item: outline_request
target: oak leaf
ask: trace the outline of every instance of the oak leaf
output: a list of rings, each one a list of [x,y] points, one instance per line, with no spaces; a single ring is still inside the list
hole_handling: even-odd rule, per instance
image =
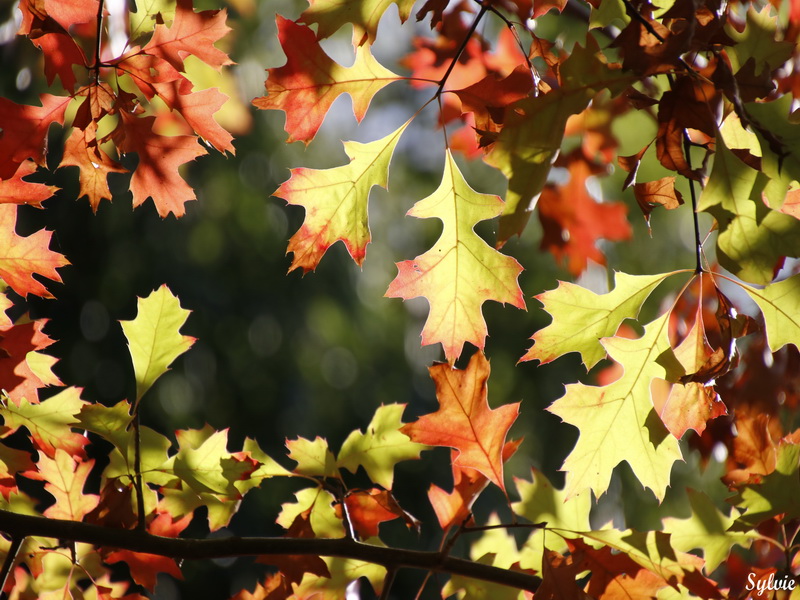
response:
[[[431,195],[415,204],[407,214],[419,218],[439,218],[444,226],[441,236],[432,248],[415,259],[397,263],[398,275],[389,285],[386,296],[408,299],[424,296],[428,299],[430,310],[422,335],[422,345],[442,343],[446,359],[452,364],[461,353],[465,342],[469,342],[479,349],[483,349],[487,331],[481,308],[486,299],[508,304],[525,309],[525,302],[517,280],[522,268],[516,260],[489,247],[472,229],[479,222],[496,216],[502,212],[504,204],[498,197],[479,193],[472,189],[463,177],[450,152],[447,151],[442,181],[438,189]]]
[[[400,431],[404,424],[401,420],[405,405],[399,404],[381,405],[376,411],[365,432],[357,431],[351,432],[343,443],[337,458],[337,465],[354,473],[362,466],[371,480],[388,490],[392,490],[394,466],[399,462],[418,459],[421,451],[427,449],[424,445],[413,442],[408,436]]]
[[[409,528],[419,530],[419,522],[412,516],[400,507],[390,491],[373,488],[369,490],[354,491],[345,496],[344,503],[350,523],[362,539],[368,539],[378,536],[378,526],[382,523],[401,518]]]
[[[294,255],[289,271],[300,268],[305,272],[314,270],[329,247],[337,241],[343,241],[356,264],[361,265],[366,255],[366,247],[371,240],[368,221],[368,203],[371,188],[376,185],[387,188],[389,163],[396,146],[409,121],[383,138],[366,144],[352,141],[344,142],[345,150],[351,160],[350,164],[323,170],[304,168],[292,169],[290,179],[282,184],[273,195],[284,199],[290,204],[302,206],[306,209],[306,218],[301,228],[291,237],[287,250]]]
[[[684,203],[681,193],[675,189],[675,177],[664,177],[657,180],[638,183],[634,183],[634,195],[643,214],[650,232],[650,215],[656,207],[661,206],[668,210],[673,210]]]
[[[27,159],[32,159],[39,167],[44,165],[47,146],[47,133],[52,123],[63,124],[66,109],[72,98],[68,96],[56,96],[48,94],[40,94],[41,107],[17,104],[5,98],[0,98],[0,128],[3,134],[0,138],[0,180],[13,177],[19,166]]]
[[[565,461],[562,470],[566,472],[567,497],[589,488],[599,497],[608,487],[612,471],[617,464],[626,460],[643,486],[650,488],[659,500],[663,499],[670,481],[670,472],[675,461],[683,459],[678,442],[668,431],[653,408],[650,390],[652,379],[658,378],[674,381],[684,370],[673,355],[667,333],[668,312],[646,326],[644,335],[638,339],[604,338],[600,341],[611,357],[623,366],[623,375],[607,386],[590,386],[580,383],[568,385],[564,396],[552,404],[548,410],[579,429],[580,434],[576,445]]]
[[[314,32],[308,27],[278,16],[277,21],[279,39],[288,61],[281,67],[269,69],[266,84],[267,96],[254,99],[252,104],[263,110],[283,110],[286,114],[285,130],[289,135],[287,142],[302,141],[307,144],[314,138],[333,102],[344,92],[352,97],[354,115],[359,123],[363,119],[375,94],[392,82],[402,78],[384,67],[373,57],[367,44],[356,49],[355,63],[349,67],[343,67],[330,58],[321,47]]]
[[[105,556],[105,563],[112,564],[123,562],[128,566],[131,576],[134,581],[152,592],[155,588],[158,574],[165,573],[174,577],[179,580],[183,579],[182,573],[175,560],[169,557],[145,553],[135,552],[128,550],[116,550]]]
[[[151,197],[161,218],[173,213],[177,218],[185,214],[185,202],[196,199],[194,191],[181,177],[178,170],[180,166],[207,153],[194,136],[179,135],[175,136],[158,135],[153,130],[154,117],[137,117],[121,111],[122,121],[121,126],[115,133],[115,140],[120,153],[136,152],[139,158],[139,162],[132,176],[130,184],[134,208],[140,205]]]
[[[27,160],[20,164],[17,170],[10,179],[0,180],[0,204],[26,204],[41,208],[41,203],[54,195],[61,188],[41,183],[28,181],[23,177],[33,174],[37,168],[33,161]]]
[[[310,0],[310,6],[301,15],[299,21],[307,25],[318,24],[317,38],[322,39],[329,37],[344,26],[352,24],[353,28],[353,46],[360,46],[366,43],[372,45],[375,40],[379,23],[383,15],[393,3],[397,5],[401,22],[405,22],[410,15],[415,0]]]
[[[465,370],[458,370],[445,363],[438,363],[428,369],[435,383],[439,410],[421,417],[415,422],[406,425],[400,430],[417,443],[439,446],[448,446],[458,450],[458,455],[452,465],[476,470],[504,490],[503,469],[503,450],[507,433],[519,414],[519,403],[504,405],[495,409],[489,408],[487,394],[488,390],[487,383],[490,371],[489,363],[482,352],[475,352]]]
[[[766,285],[762,290],[745,285],[741,286],[762,311],[764,318],[768,343],[771,351],[775,352],[787,344],[791,344],[800,350],[800,275],[795,275],[787,279]]]
[[[13,403],[18,403],[23,398],[32,403],[38,402],[39,396],[38,390],[46,386],[58,386],[63,384],[52,370],[57,358],[41,352],[55,341],[42,332],[47,320],[27,321],[21,318],[15,325],[0,326],[0,379],[3,383],[3,391]]]
[[[162,285],[159,289],[153,292],[147,297],[138,299],[136,316],[133,320],[121,322],[133,362],[136,382],[136,399],[137,403],[158,378],[167,371],[176,358],[185,352],[193,345],[195,338],[180,334],[179,330],[185,323],[191,311],[181,308],[178,298],[174,296],[166,286]]]
[[[7,430],[6,434],[16,431],[20,427],[25,427],[29,432],[35,447],[44,456],[54,459],[59,450],[66,452],[69,456],[81,458],[85,456],[84,446],[88,443],[88,438],[71,430],[79,422],[77,415],[87,403],[80,398],[80,389],[70,387],[39,403],[34,403],[22,398],[18,404],[10,403],[0,408]]]
[[[37,471],[26,472],[27,476],[44,481],[46,490],[55,498],[55,504],[46,509],[43,514],[49,518],[82,521],[83,517],[97,506],[100,497],[94,494],[87,494],[83,492],[90,472],[94,464],[94,460],[83,460],[74,458],[65,450],[57,447],[53,459],[43,453],[37,462]]]
[[[539,294],[536,298],[553,318],[553,322],[536,332],[532,337],[534,344],[520,360],[525,361],[536,359],[545,364],[569,352],[579,352],[586,367],[590,369],[607,354],[600,339],[615,335],[623,320],[636,318],[642,305],[656,287],[665,279],[679,272],[640,276],[614,272],[615,282],[614,289],[605,294],[599,295],[583,287],[567,282],[559,282],[558,288]]]
[[[218,69],[223,66],[233,64],[225,52],[215,47],[215,43],[227,34],[230,30],[225,23],[227,14],[225,9],[194,12],[191,0],[177,0],[173,23],[168,27],[157,22],[151,38],[142,50],[167,61],[178,71],[184,71],[184,59],[188,56],[193,56]]]
[[[22,296],[32,294],[47,298],[53,297],[43,284],[33,278],[34,273],[60,283],[62,279],[56,269],[71,264],[64,256],[49,249],[52,232],[41,230],[23,238],[15,233],[17,218],[17,206],[8,204],[0,204],[0,273],[0,277],[16,292]]]

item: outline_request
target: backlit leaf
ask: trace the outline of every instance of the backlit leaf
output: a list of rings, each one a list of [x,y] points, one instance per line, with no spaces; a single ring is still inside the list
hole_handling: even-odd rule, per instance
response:
[[[147,297],[138,299],[137,315],[133,320],[121,322],[133,362],[136,381],[136,401],[138,402],[155,381],[168,370],[174,360],[189,349],[194,342],[194,338],[180,334],[179,331],[191,312],[181,308],[178,298],[173,295],[166,286],[162,286]]]
[[[399,430],[403,427],[402,416],[406,405],[392,404],[378,407],[369,425],[363,433],[359,430],[351,432],[343,444],[337,458],[337,465],[354,473],[362,465],[370,479],[388,490],[392,490],[394,466],[399,462],[418,459],[422,450],[426,449],[425,445],[414,442],[405,434]]]
[[[761,309],[766,326],[767,338],[772,353],[790,343],[800,350],[800,275],[795,275],[782,281],[766,285],[763,289],[759,289],[744,285],[742,287]]]
[[[422,416],[416,422],[405,425],[401,430],[414,441],[424,444],[453,447],[460,452],[452,464],[477,470],[502,489],[506,489],[503,478],[503,449],[507,433],[518,415],[519,404],[510,404],[491,409],[488,404],[487,394],[488,388],[487,383],[490,371],[489,362],[481,352],[475,352],[465,371],[458,370],[445,363],[436,364],[428,369],[436,385],[437,397],[440,407],[437,412]]]
[[[348,165],[322,170],[303,168],[292,169],[291,178],[282,184],[273,195],[283,198],[290,204],[302,206],[306,209],[306,218],[301,228],[291,237],[287,250],[294,255],[290,271],[300,267],[305,272],[314,270],[329,247],[341,239],[356,264],[361,265],[366,255],[366,247],[371,239],[368,221],[368,205],[370,190],[375,185],[387,188],[389,164],[396,145],[409,122],[381,139],[365,144],[352,141],[344,143],[346,153],[352,159]]]
[[[566,473],[566,492],[568,498],[589,488],[598,496],[607,490],[613,468],[622,461],[627,461],[639,481],[654,492],[658,499],[662,500],[669,484],[672,465],[682,457],[678,442],[667,430],[654,410],[650,393],[650,385],[653,378],[673,380],[684,371],[672,353],[667,333],[668,312],[646,326],[644,335],[639,339],[603,338],[602,344],[612,358],[622,366],[624,371],[621,377],[607,386],[590,386],[580,383],[568,385],[564,396],[552,404],[548,410],[579,429],[580,434],[576,445],[561,467]]]
[[[409,299],[424,296],[429,300],[430,312],[422,333],[422,344],[427,345],[442,342],[447,360],[452,364],[460,355],[466,341],[483,350],[487,331],[481,308],[485,301],[492,300],[525,309],[524,299],[517,280],[522,268],[516,260],[493,249],[476,234],[473,228],[479,222],[497,216],[503,209],[503,202],[498,197],[479,193],[472,189],[463,177],[449,150],[446,155],[445,168],[441,184],[433,194],[415,204],[407,214],[419,218],[439,218],[444,226],[441,236],[432,248],[415,259],[398,263],[398,275],[389,286],[385,296]]]
[[[662,281],[678,272],[643,276],[629,275],[623,272],[614,272],[615,288],[606,294],[599,295],[583,287],[567,282],[559,282],[558,288],[540,294],[536,298],[553,318],[553,322],[533,335],[534,344],[520,360],[525,361],[536,359],[545,364],[569,352],[579,352],[587,368],[591,368],[607,354],[600,340],[615,334],[620,325],[625,319],[636,318],[643,303]]]
[[[289,135],[287,142],[300,141],[308,143],[314,138],[333,102],[343,93],[349,94],[352,98],[355,117],[359,123],[365,116],[372,98],[385,86],[401,78],[378,63],[372,55],[367,44],[356,49],[355,63],[350,67],[343,67],[330,58],[321,47],[314,32],[309,28],[278,16],[278,35],[288,62],[282,67],[270,69],[266,85],[267,96],[254,99],[253,104],[263,110],[283,110],[286,114],[286,130]]]

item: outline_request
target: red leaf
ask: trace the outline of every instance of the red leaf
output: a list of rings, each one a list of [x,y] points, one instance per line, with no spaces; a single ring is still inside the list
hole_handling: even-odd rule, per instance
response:
[[[563,160],[570,173],[570,180],[565,186],[545,186],[538,203],[540,220],[544,229],[541,247],[550,251],[558,259],[565,261],[570,272],[576,276],[586,268],[589,259],[605,265],[605,257],[596,244],[599,239],[618,241],[629,239],[633,233],[627,218],[627,207],[621,203],[599,203],[590,195],[586,186],[590,176],[598,171],[600,167],[586,160],[581,151],[577,150]]]
[[[143,50],[149,54],[157,56],[167,61],[178,71],[184,71],[183,59],[191,55],[218,69],[225,65],[233,64],[226,53],[213,45],[231,30],[226,24],[226,9],[195,12],[192,6],[192,0],[178,0],[174,20],[170,27],[157,23],[152,37]]]
[[[20,295],[25,296],[32,294],[48,298],[53,296],[41,283],[31,276],[35,274],[60,282],[61,278],[56,269],[70,264],[64,256],[49,249],[51,232],[42,229],[25,238],[16,234],[17,207],[9,204],[0,204],[0,277]]]
[[[214,87],[194,92],[176,95],[175,102],[173,108],[180,113],[192,130],[216,148],[220,152],[228,151],[235,155],[235,149],[231,143],[233,138],[230,133],[218,124],[213,116],[229,98]]]
[[[347,509],[347,515],[351,523],[361,538],[366,539],[378,536],[378,527],[380,523],[394,520],[399,518],[403,519],[408,527],[418,528],[419,524],[412,516],[401,508],[389,491],[373,488],[369,490],[352,492],[345,497],[344,502]]]
[[[355,63],[350,67],[343,67],[331,59],[321,47],[314,32],[309,28],[279,16],[277,20],[278,36],[288,62],[282,67],[269,69],[266,84],[267,96],[254,99],[253,104],[263,110],[283,110],[286,114],[285,130],[290,134],[286,142],[301,141],[308,143],[314,138],[333,102],[343,93],[347,93],[352,97],[354,114],[358,122],[363,119],[375,94],[388,84],[401,78],[380,65],[372,56],[367,45],[357,48]]]
[[[175,560],[164,556],[135,552],[127,550],[118,550],[106,555],[105,563],[112,564],[124,561],[128,566],[133,580],[152,592],[155,588],[158,573],[166,573],[178,579],[183,579],[182,573]]]
[[[96,212],[103,199],[111,200],[112,195],[108,186],[107,176],[111,173],[124,173],[128,171],[113,160],[101,149],[96,137],[97,124],[92,121],[85,130],[73,128],[71,135],[65,142],[64,153],[60,167],[73,166],[80,168],[79,177],[80,191],[78,197],[87,196],[92,209]]]
[[[10,179],[0,180],[0,203],[27,204],[41,208],[41,202],[51,197],[59,189],[58,187],[27,181],[23,178],[34,173],[38,167],[33,161],[25,160],[19,166],[15,174]]]
[[[13,401],[17,402],[23,398],[32,403],[38,402],[38,389],[47,385],[62,385],[55,375],[45,381],[40,378],[43,373],[36,374],[31,369],[27,361],[28,354],[49,347],[53,342],[42,330],[47,320],[37,320],[0,329],[0,350],[3,354],[0,358],[0,379],[3,383],[3,389]]]
[[[495,409],[489,408],[487,398],[487,382],[490,371],[489,363],[482,352],[475,352],[465,370],[452,369],[447,363],[434,364],[429,370],[436,385],[436,392],[440,407],[437,412],[422,416],[416,422],[405,425],[401,430],[415,442],[455,448],[459,453],[452,465],[477,470],[505,491],[503,476],[503,450],[507,433],[519,414],[519,403],[505,405]]]
[[[121,152],[136,152],[139,157],[139,163],[131,179],[130,188],[133,195],[133,204],[135,208],[151,197],[160,216],[165,217],[172,213],[179,217],[185,214],[185,202],[195,199],[194,191],[180,176],[178,168],[183,164],[191,161],[207,152],[193,136],[174,136],[170,137],[156,134],[152,129],[154,117],[138,117],[121,112],[123,127],[117,129],[114,135],[118,138],[117,145]]]
[[[27,159],[32,159],[37,164],[43,167],[46,151],[47,132],[52,123],[63,124],[66,107],[73,98],[43,94],[39,97],[42,103],[41,107],[17,104],[0,96],[0,129],[3,133],[0,137],[0,179],[8,179],[13,177],[19,166]]]

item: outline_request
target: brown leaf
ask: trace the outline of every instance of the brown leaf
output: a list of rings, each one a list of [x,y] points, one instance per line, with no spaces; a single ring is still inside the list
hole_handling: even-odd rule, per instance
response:
[[[676,208],[684,203],[682,196],[675,188],[675,176],[665,177],[658,180],[634,184],[634,194],[638,204],[643,214],[649,230],[650,228],[650,214],[657,206],[662,206],[666,209],[671,210]]]

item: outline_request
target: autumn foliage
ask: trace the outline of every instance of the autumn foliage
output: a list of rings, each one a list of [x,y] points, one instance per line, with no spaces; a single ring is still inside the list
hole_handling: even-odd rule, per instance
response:
[[[46,207],[58,188],[48,183],[49,169],[66,169],[95,213],[108,201],[123,202],[109,187],[109,176],[126,178],[134,207],[182,218],[197,195],[185,168],[210,151],[234,155],[233,136],[214,119],[228,98],[216,87],[204,87],[198,68],[221,73],[235,62],[220,43],[239,23],[222,8],[200,11],[191,0],[134,3],[124,9],[124,49],[113,43],[104,0],[20,0],[17,33],[38,49],[48,91],[32,106],[0,96],[0,356],[2,440],[25,438],[27,446],[0,441],[0,544],[3,592],[11,598],[140,598],[153,591],[159,573],[183,578],[182,560],[251,554],[270,569],[256,589],[237,592],[235,599],[344,599],[353,582],[365,579],[380,598],[394,597],[393,586],[407,568],[446,575],[423,580],[419,597],[577,599],[762,597],[797,598],[800,555],[800,431],[797,426],[800,355],[800,126],[797,122],[800,3],[612,0],[426,0],[310,0],[296,18],[278,14],[275,31],[286,62],[267,68],[264,96],[248,99],[260,111],[284,111],[286,143],[312,144],[336,99],[347,95],[359,124],[375,108],[374,98],[404,87],[417,104],[370,141],[343,140],[347,161],[324,168],[295,166],[273,195],[304,210],[303,222],[288,241],[289,271],[322,269],[328,249],[341,240],[356,265],[369,261],[371,192],[376,185],[394,193],[390,168],[424,112],[434,112],[441,136],[439,183],[409,206],[403,228],[421,227],[417,219],[441,222],[438,238],[419,256],[398,256],[384,296],[429,303],[421,344],[441,347],[444,360],[429,367],[439,409],[413,419],[402,404],[376,405],[368,427],[354,430],[339,447],[288,433],[285,456],[270,457],[251,436],[231,450],[228,429],[180,429],[172,437],[145,424],[138,410],[160,378],[197,340],[181,332],[190,314],[166,284],[139,300],[135,318],[121,322],[135,378],[135,394],[110,406],[82,398],[81,390],[56,377],[45,321],[22,317],[27,297],[49,298],[70,258],[51,246],[51,232],[17,233],[18,206]],[[530,334],[529,348],[507,349],[525,370],[575,354],[587,372],[546,409],[577,431],[577,441],[563,462],[563,489],[541,471],[509,473],[508,463],[526,442],[509,434],[526,400],[497,406],[488,393],[491,371],[483,306],[488,301],[507,305],[508,319],[541,305],[552,321]],[[612,241],[643,254],[669,215],[684,212],[691,257],[684,268],[655,273],[609,272],[607,287],[564,281],[550,290],[521,289],[520,277],[529,261],[515,238],[540,234],[539,248],[552,254],[565,278],[604,268]],[[652,529],[628,529],[621,514],[605,521],[600,510],[621,464],[660,505],[673,490],[675,465],[684,460],[718,474],[715,489],[683,489],[679,509],[665,509]],[[195,541],[184,532],[199,511],[212,532],[228,526],[247,494],[269,489],[276,477],[298,482],[273,519],[285,537]],[[452,485],[421,482],[437,522],[421,523],[398,499],[394,467],[436,447],[445,448]],[[391,69],[376,58],[382,17],[390,11],[415,32],[411,45]],[[439,547],[412,549],[394,547],[382,524],[396,521],[411,530],[434,528]],[[491,486],[506,500],[485,522],[474,518],[472,505]],[[507,183],[502,198],[470,175],[480,160]],[[330,57],[324,41],[343,32],[352,47],[350,67]],[[62,145],[53,165],[49,136]]]

